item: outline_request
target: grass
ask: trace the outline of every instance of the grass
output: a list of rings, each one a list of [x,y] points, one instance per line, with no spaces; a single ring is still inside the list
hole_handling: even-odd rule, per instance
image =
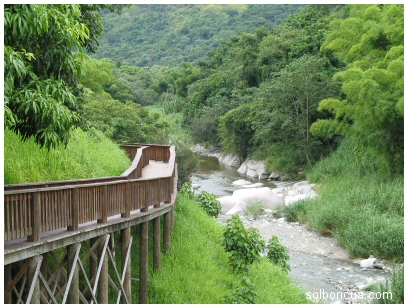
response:
[[[370,287],[367,291],[376,292],[376,297],[374,301],[375,304],[404,304],[404,271],[403,267],[397,267],[393,272],[390,278],[384,282],[380,282]]]
[[[210,217],[202,210],[197,202],[179,193],[176,204],[175,227],[172,234],[172,249],[162,258],[162,266],[159,272],[152,275],[149,281],[149,303],[160,304],[221,304],[226,296],[236,290],[241,276],[232,270],[228,260],[228,255],[221,246],[221,239],[223,228],[214,218]],[[253,265],[249,278],[256,284],[256,294],[255,303],[307,303],[305,292],[293,284],[290,278],[285,273],[265,259],[259,263]]]
[[[376,162],[363,157],[358,162],[354,158],[351,144],[344,143],[332,156],[321,161],[309,172],[308,177],[312,182],[317,182],[321,184],[318,198],[305,200],[294,204],[283,209],[284,214],[288,219],[307,223],[313,229],[318,230],[321,234],[335,236],[338,240],[340,245],[344,246],[353,257],[367,257],[372,254],[378,258],[390,259],[402,261],[404,253],[404,181],[403,176],[387,177],[375,166]]]
[[[4,135],[4,184],[10,184],[32,182],[37,182],[78,179],[91,178],[120,175],[129,167],[131,163],[124,151],[98,131],[93,129],[87,132],[77,129],[73,131],[71,139],[67,147],[60,147],[49,151],[44,148],[41,149],[31,138],[24,143],[19,136],[5,128]]]
[[[263,211],[265,207],[264,206],[262,201],[256,201],[248,204],[244,212],[246,216],[253,216],[257,215]]]

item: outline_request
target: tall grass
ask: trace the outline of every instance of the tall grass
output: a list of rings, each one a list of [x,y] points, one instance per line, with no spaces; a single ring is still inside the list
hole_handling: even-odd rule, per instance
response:
[[[214,304],[223,302],[223,298],[232,292],[237,288],[240,277],[237,273],[233,271],[229,263],[228,256],[221,245],[222,227],[218,222],[203,211],[197,201],[189,198],[180,193],[177,198],[176,206],[175,225],[172,235],[172,249],[163,257],[161,270],[149,279],[149,302],[157,304],[180,304],[184,303],[193,304]],[[256,303],[307,303],[304,291],[294,285],[285,273],[265,259],[258,264],[254,265],[249,277],[256,285]]]
[[[98,131],[93,129],[87,132],[77,129],[73,131],[71,139],[67,147],[62,147],[49,150],[40,147],[31,139],[23,142],[20,137],[10,130],[5,129],[4,134],[4,184],[10,184],[62,180],[79,179],[120,175],[129,167],[131,163],[124,151]]]
[[[303,201],[283,209],[286,217],[304,222],[314,229],[318,230],[321,234],[335,236],[338,240],[349,252],[351,256],[360,257],[367,257],[374,254],[377,258],[401,260],[404,254],[404,176],[398,175],[391,177],[385,172],[380,162],[370,159],[370,153],[360,155],[357,160],[351,143],[345,141],[332,156],[321,161],[308,173],[308,179],[313,182],[317,182],[321,184],[319,188],[319,198]]]

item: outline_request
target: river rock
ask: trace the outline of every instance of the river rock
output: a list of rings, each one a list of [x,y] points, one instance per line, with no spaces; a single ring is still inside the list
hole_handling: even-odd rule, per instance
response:
[[[241,165],[238,169],[237,172],[244,174],[248,177],[253,178],[264,179],[268,179],[269,175],[266,171],[266,169],[263,161],[255,161],[251,159],[246,159]]]
[[[221,213],[225,214],[237,204],[241,202],[248,204],[259,201],[263,204],[264,208],[272,210],[281,205],[286,204],[283,198],[275,194],[267,187],[263,187],[261,188],[253,188],[239,189],[233,192],[233,196],[226,196],[218,198],[222,206]]]
[[[247,203],[242,201],[240,201],[234,205],[226,214],[227,215],[232,215],[242,211],[243,210],[245,210],[247,206]]]
[[[222,214],[226,214],[229,210],[235,206],[235,204],[239,202],[235,197],[231,196],[224,196],[216,199],[219,200],[221,204],[221,212]]]
[[[269,179],[276,181],[280,180],[281,176],[282,176],[279,171],[275,171],[273,172],[269,175]]]
[[[237,168],[240,166],[241,162],[238,154],[226,154],[228,155],[224,155],[221,157],[219,159],[220,162],[226,164],[231,167],[235,167]]]
[[[375,257],[371,256],[367,259],[364,259],[360,261],[360,267],[365,268],[374,268],[377,262],[377,259]]]
[[[243,188],[259,188],[264,186],[264,184],[262,183],[253,183],[255,184],[251,184],[240,186]]]
[[[237,180],[233,182],[232,181],[232,185],[237,186],[250,185],[251,183],[252,182],[242,179],[241,180]]]

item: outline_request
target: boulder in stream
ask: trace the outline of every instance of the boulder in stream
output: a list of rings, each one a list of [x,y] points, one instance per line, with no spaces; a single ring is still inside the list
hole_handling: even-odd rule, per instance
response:
[[[232,196],[225,196],[217,199],[220,201],[222,208],[221,212],[224,214],[233,213],[240,211],[245,209],[248,204],[259,201],[263,204],[264,208],[272,210],[279,206],[285,204],[284,199],[271,191],[268,187],[264,187],[260,188],[253,188],[239,189],[233,192]],[[239,206],[239,210],[238,208],[232,209],[236,206]],[[242,204],[244,201],[245,205]]]

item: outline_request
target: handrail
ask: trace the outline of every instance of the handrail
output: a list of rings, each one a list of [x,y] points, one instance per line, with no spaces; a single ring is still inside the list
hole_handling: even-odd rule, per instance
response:
[[[149,144],[122,144],[120,145],[132,161],[132,165],[120,176],[93,178],[74,180],[55,181],[45,182],[36,182],[4,185],[4,191],[17,190],[35,188],[53,187],[69,185],[80,185],[90,183],[99,183],[122,180],[124,179],[137,178],[141,176],[141,169],[149,163],[149,159],[167,161],[163,158],[169,158],[166,154],[162,153],[168,146]],[[147,153],[149,147],[154,149]],[[144,160],[140,163],[139,163],[143,156]],[[156,147],[161,150],[155,150]],[[156,155],[152,155],[153,152]]]
[[[108,217],[120,214],[124,217],[129,217],[131,211],[137,210],[146,211],[149,206],[153,205],[158,206],[163,202],[167,203],[171,201],[171,196],[173,192],[175,172],[175,146],[128,144],[122,146],[129,156],[134,155],[133,163],[130,168],[118,177],[111,177],[92,179],[50,182],[46,183],[30,183],[11,185],[7,185],[9,189],[4,191],[4,236],[5,242],[27,236],[28,241],[39,241],[41,232],[47,232],[65,228],[70,231],[78,230],[78,225],[97,220],[98,223],[106,223]],[[142,169],[148,164],[151,159],[168,162],[166,171],[163,176],[146,179],[141,179]]]

